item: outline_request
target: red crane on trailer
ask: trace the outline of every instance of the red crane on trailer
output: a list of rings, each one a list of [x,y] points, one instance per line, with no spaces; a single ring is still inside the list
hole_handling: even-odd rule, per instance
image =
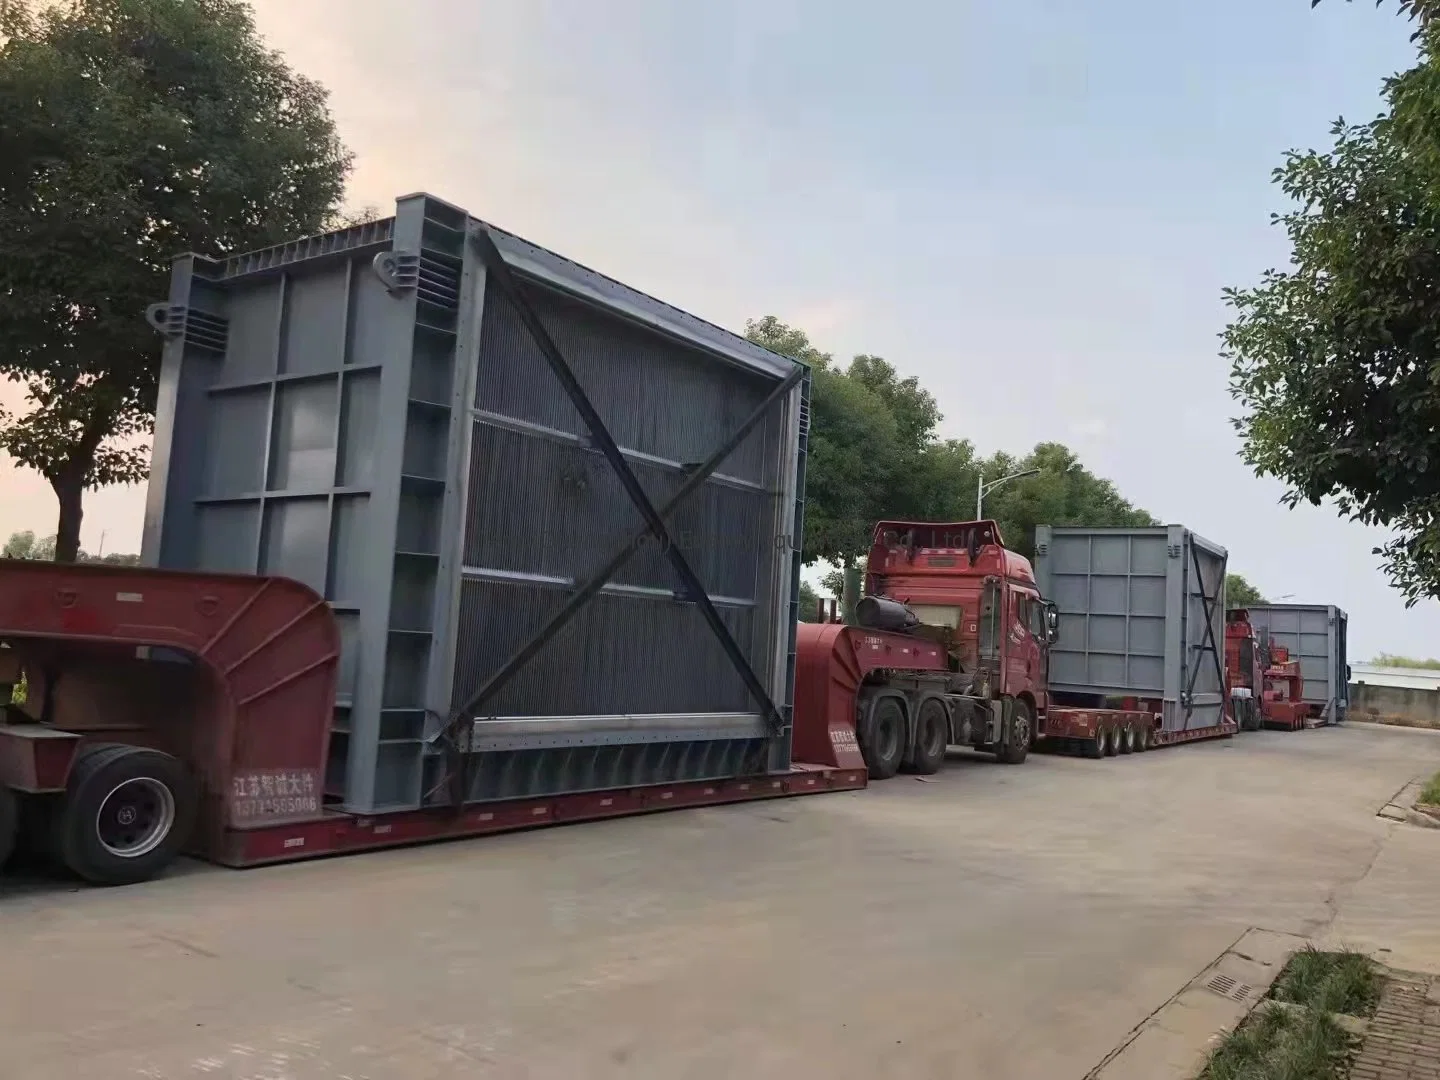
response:
[[[1303,682],[1298,661],[1292,660],[1286,648],[1272,643],[1250,621],[1249,611],[1234,607],[1226,612],[1226,674],[1230,687],[1230,699],[1241,730],[1258,730],[1264,727],[1285,730],[1297,730],[1303,727],[1308,707],[1303,701]]]

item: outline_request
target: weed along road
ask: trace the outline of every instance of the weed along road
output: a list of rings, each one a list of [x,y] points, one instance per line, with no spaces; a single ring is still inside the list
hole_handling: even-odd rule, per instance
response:
[[[819,798],[708,808],[241,872],[184,864],[161,880],[119,890],[79,889],[58,880],[20,877],[0,892],[0,934],[10,975],[0,993],[0,1040],[12,1080],[76,1077],[254,1080],[427,1080],[442,1077],[873,1077],[1078,1078],[1251,925],[1320,938],[1337,922],[1381,926],[1347,910],[1396,825],[1374,815],[1409,778],[1440,767],[1440,735],[1349,726],[1292,733],[1258,733],[1116,760],[1034,755],[1023,769],[999,769],[964,751],[937,774]]]

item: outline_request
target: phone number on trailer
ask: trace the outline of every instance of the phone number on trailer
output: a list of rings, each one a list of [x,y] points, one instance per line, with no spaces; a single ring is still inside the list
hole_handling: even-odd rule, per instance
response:
[[[229,802],[232,820],[249,821],[260,819],[275,819],[314,815],[320,811],[320,798],[318,776],[313,770],[277,770],[240,774],[232,779]]]

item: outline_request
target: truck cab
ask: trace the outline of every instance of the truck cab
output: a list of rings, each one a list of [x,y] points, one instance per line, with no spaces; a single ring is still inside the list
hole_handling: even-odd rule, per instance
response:
[[[1041,598],[1029,559],[1005,548],[997,522],[986,520],[954,523],[879,522],[874,530],[866,567],[865,592],[906,606],[919,622],[912,632],[941,642],[950,658],[955,690],[990,699],[1010,698],[1027,703],[1034,717],[1042,719],[1048,707],[1048,648],[1058,635],[1058,616],[1054,604]]]

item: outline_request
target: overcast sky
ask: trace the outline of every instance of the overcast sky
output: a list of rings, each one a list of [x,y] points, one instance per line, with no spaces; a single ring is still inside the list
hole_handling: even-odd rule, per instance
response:
[[[1287,257],[1282,234],[1267,223],[1281,202],[1268,177],[1287,147],[1323,144],[1332,120],[1375,115],[1381,78],[1410,62],[1409,25],[1371,4],[1328,1],[1312,13],[1306,0],[1211,0],[1205,4],[1125,0],[706,0],[257,0],[259,27],[295,67],[328,85],[342,133],[359,156],[351,200],[389,212],[395,196],[421,189],[723,325],[742,330],[746,318],[775,312],[834,353],[878,352],[933,391],[946,415],[941,433],[1021,453],[1040,440],[1063,440],[1137,505],[1229,547],[1232,564],[1271,597],[1341,605],[1351,613],[1352,661],[1382,650],[1440,657],[1440,605],[1406,611],[1369,552],[1382,537],[1315,508],[1285,511],[1277,483],[1255,479],[1237,458],[1226,366],[1216,357],[1223,285],[1248,283]],[[88,497],[85,547],[138,551],[144,491],[112,490]],[[43,482],[0,463],[0,536],[20,527],[53,533],[54,502]]]

